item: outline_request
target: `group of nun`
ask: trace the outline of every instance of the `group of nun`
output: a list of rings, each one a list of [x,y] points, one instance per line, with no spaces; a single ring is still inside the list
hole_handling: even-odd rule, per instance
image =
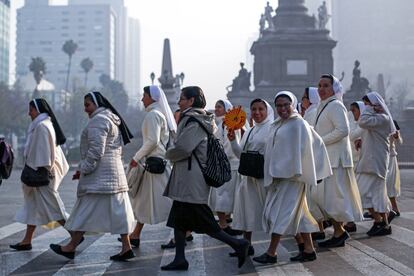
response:
[[[317,88],[306,88],[300,104],[294,94],[288,91],[277,92],[272,105],[263,99],[254,99],[250,105],[251,121],[241,130],[228,129],[224,124],[224,115],[233,107],[227,99],[216,102],[214,134],[221,142],[231,165],[231,180],[218,188],[197,188],[196,193],[208,193],[208,207],[218,215],[217,228],[230,235],[243,234],[243,239],[249,244],[243,254],[253,256],[252,232],[266,231],[271,237],[267,251],[253,258],[256,262],[270,264],[277,263],[277,247],[282,235],[294,235],[300,252],[290,261],[312,261],[317,258],[312,240],[323,239],[318,245],[327,248],[344,246],[350,232],[356,231],[355,223],[363,220],[363,209],[367,209],[374,222],[367,235],[374,236],[391,234],[390,221],[399,214],[396,198],[401,195],[396,146],[402,139],[383,98],[377,92],[369,92],[363,100],[352,103],[350,114],[342,102],[342,84],[333,75],[322,75]],[[65,245],[50,244],[51,249],[57,254],[73,259],[77,248],[86,232],[120,234],[121,252],[110,257],[116,261],[124,261],[135,257],[130,245],[139,247],[143,225],[165,222],[170,226],[172,210],[178,210],[170,189],[172,167],[177,168],[178,161],[168,161],[168,149],[174,143],[182,114],[174,117],[162,88],[152,85],[144,88],[142,100],[146,112],[142,125],[143,143],[130,162],[129,169],[140,168],[142,172],[138,183],[128,183],[122,161],[122,145],[130,142],[132,135],[122,117],[100,92],[91,92],[84,97],[84,108],[90,119],[81,136],[81,159],[73,180],[79,180],[76,203],[69,216],[58,193],[59,184],[70,168],[60,147],[65,141],[65,137],[50,107],[44,99],[33,99],[29,105],[29,114],[32,120],[28,130],[25,151],[26,165],[34,169],[45,166],[54,177],[49,186],[29,187],[23,183],[24,205],[16,214],[16,221],[27,224],[26,234],[22,241],[9,247],[18,250],[32,250],[31,243],[36,226],[57,222],[68,230],[71,240]],[[264,156],[264,177],[260,179],[239,174],[238,169],[242,152],[258,152]],[[152,173],[144,169],[148,157],[157,157],[167,161],[163,173]],[[325,239],[326,220],[334,226],[333,236]],[[174,248],[176,240],[172,239],[161,248]],[[185,241],[192,241],[191,229],[186,229]],[[241,258],[238,247],[229,256]],[[176,271],[184,268],[175,266]]]

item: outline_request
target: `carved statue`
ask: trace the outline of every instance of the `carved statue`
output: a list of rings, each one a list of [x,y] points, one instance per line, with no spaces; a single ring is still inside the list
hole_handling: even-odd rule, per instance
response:
[[[265,21],[267,21],[269,29],[272,30],[274,30],[274,25],[273,21],[272,12],[274,11],[272,7],[271,7],[269,2],[267,2],[267,7],[266,5],[264,14],[265,18]]]
[[[262,35],[264,30],[265,30],[265,28],[266,18],[264,14],[261,14],[260,21],[259,20],[260,30],[260,35]]]
[[[233,79],[233,84],[227,87],[226,88],[228,92],[238,92],[245,91],[249,92],[250,90],[250,86],[251,72],[248,72],[244,67],[244,63],[240,63],[241,68],[237,77]],[[231,88],[231,91],[228,89]]]
[[[323,3],[318,9],[318,15],[319,29],[326,29],[326,24],[327,24],[330,17],[330,16],[328,13],[327,7],[326,5],[326,1],[323,1]]]

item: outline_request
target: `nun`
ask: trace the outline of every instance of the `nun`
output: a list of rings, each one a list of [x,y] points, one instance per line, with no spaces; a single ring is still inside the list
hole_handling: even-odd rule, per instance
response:
[[[376,92],[371,92],[364,96],[364,101],[368,104],[365,110],[361,115],[358,122],[359,126],[364,130],[362,134],[362,143],[359,161],[356,168],[357,177],[361,195],[363,207],[368,209],[374,220],[373,227],[366,233],[370,236],[380,236],[392,234],[392,230],[389,224],[388,211],[389,213],[389,201],[387,195],[386,179],[387,175],[389,160],[389,148],[390,150],[389,136],[395,133],[396,129],[390,113],[382,97]]]
[[[146,114],[142,123],[142,129],[143,143],[140,149],[136,153],[130,163],[130,167],[145,166],[145,162],[150,158],[156,157],[159,162],[159,166],[164,167],[164,171],[160,173],[145,168],[142,179],[136,194],[131,196],[132,205],[137,222],[135,229],[130,235],[130,240],[132,245],[139,247],[141,232],[145,224],[157,224],[167,220],[171,207],[172,201],[162,195],[166,187],[171,171],[171,164],[164,158],[170,142],[170,133],[176,133],[177,129],[177,125],[163,90],[159,86],[152,85],[144,87],[142,101],[145,108]],[[138,185],[138,183],[134,183],[131,185]]]
[[[50,247],[55,253],[74,260],[76,248],[82,240],[85,232],[121,234],[122,246],[121,252],[109,258],[115,261],[124,261],[134,257],[128,235],[134,228],[134,216],[128,193],[128,186],[121,158],[122,150],[122,142],[127,145],[133,137],[126,124],[117,111],[100,92],[91,92],[84,96],[84,109],[89,117],[89,121],[81,135],[80,152],[81,158],[78,170],[72,178],[79,181],[77,191],[77,199],[70,216],[65,226],[66,230],[73,231],[72,239],[65,245],[51,244]]]
[[[24,205],[17,213],[14,220],[27,225],[25,236],[21,242],[9,246],[17,251],[33,249],[31,243],[37,225],[46,225],[52,222],[57,222],[61,225],[64,226],[68,216],[58,191],[61,182],[69,169],[66,159],[60,146],[64,144],[66,139],[56,118],[52,110],[45,99],[32,99],[29,104],[29,115],[32,121],[28,128],[24,154],[25,165],[35,170],[42,168],[46,168],[53,177],[48,186],[32,187],[22,183],[22,187],[24,198]]]
[[[320,101],[320,98],[318,93],[318,89],[315,87],[307,87],[302,98],[302,105],[305,109],[305,112],[303,118],[306,121],[311,125],[313,125],[316,118],[316,110],[318,105]]]
[[[248,253],[250,256],[254,255],[254,249],[251,244],[252,232],[263,231],[261,215],[263,212],[263,208],[266,196],[266,192],[263,183],[263,179],[259,179],[251,176],[242,176],[241,182],[238,183],[236,187],[235,201],[232,226],[235,229],[243,231],[244,238],[250,242]],[[270,126],[274,119],[274,111],[268,102],[262,99],[254,99],[250,104],[250,112],[254,122],[253,127],[243,135],[243,139],[239,142],[236,138],[235,132],[230,130],[227,136],[231,142],[232,150],[239,159],[243,152],[254,151],[264,156],[265,148],[269,133]],[[229,256],[236,256],[235,251]]]
[[[400,216],[400,212],[397,203],[396,198],[400,196],[401,192],[400,183],[401,182],[400,177],[400,173],[398,165],[396,145],[401,145],[403,142],[400,132],[400,128],[397,122],[393,121],[396,128],[396,132],[390,136],[390,158],[386,182],[387,184],[387,193],[392,205],[392,210],[396,216]]]
[[[217,213],[219,220],[219,225],[224,231],[230,235],[239,235],[243,232],[231,228],[228,224],[226,215],[233,213],[236,184],[241,181],[241,177],[238,172],[239,160],[237,156],[232,152],[231,143],[227,136],[228,132],[223,120],[225,113],[234,107],[228,100],[218,100],[215,105],[215,121],[217,126],[217,130],[214,135],[219,139],[223,146],[231,166],[232,174],[231,180],[220,187],[210,190],[209,205],[213,211]],[[241,138],[241,130],[236,130],[235,135],[238,142]]]
[[[290,259],[296,261],[312,261],[316,259],[316,254],[312,242],[311,233],[318,230],[318,224],[309,211],[307,203],[306,192],[310,185],[317,186],[317,179],[322,179],[332,174],[328,155],[322,140],[309,124],[301,117],[296,109],[297,100],[293,93],[286,91],[280,91],[275,98],[276,111],[279,117],[272,123],[268,136],[265,154],[264,177],[264,185],[267,190],[267,194],[262,219],[264,230],[271,235],[271,241],[267,250],[264,254],[252,259],[257,262],[267,264],[277,262],[276,250],[282,235],[295,235],[300,233],[304,242],[304,249],[299,255]]]
[[[334,235],[329,239],[319,243],[319,247],[340,247],[345,245],[345,241],[350,237],[343,226],[343,222],[347,222],[352,221],[357,222],[363,220],[361,200],[353,168],[352,153],[349,137],[349,122],[346,108],[342,102],[342,86],[339,80],[330,74],[327,75],[322,75],[319,81],[318,91],[321,101],[318,105],[314,128],[321,137],[324,142],[327,149],[333,174],[327,178],[314,189],[312,189],[312,197],[324,216],[323,218],[314,217],[318,220],[331,220],[334,228]]]

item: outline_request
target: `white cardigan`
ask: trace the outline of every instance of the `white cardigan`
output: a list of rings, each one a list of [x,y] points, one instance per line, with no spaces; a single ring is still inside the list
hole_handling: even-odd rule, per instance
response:
[[[337,168],[341,166],[345,168],[353,168],[352,152],[349,137],[349,123],[346,109],[342,102],[338,101],[335,96],[333,96],[323,101],[321,101],[317,109],[317,113],[316,118],[320,113],[319,119],[314,127],[317,133],[320,135],[326,146],[332,168]],[[322,112],[325,105],[326,107]]]

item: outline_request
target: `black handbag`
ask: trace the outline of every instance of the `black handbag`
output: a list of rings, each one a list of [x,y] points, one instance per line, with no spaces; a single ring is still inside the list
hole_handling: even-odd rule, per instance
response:
[[[22,171],[21,177],[21,181],[28,186],[32,187],[36,187],[45,186],[49,185],[51,181],[53,178],[52,174],[44,167],[40,167],[36,170],[32,169],[32,168],[26,165]]]
[[[264,156],[257,151],[245,151],[245,148],[253,128],[252,128],[250,132],[249,133],[244,146],[243,151],[241,154],[238,171],[241,175],[252,177],[259,179],[265,178],[264,177]]]
[[[144,166],[145,170],[151,173],[156,174],[160,174],[164,173],[167,162],[165,159],[158,157],[148,157],[145,162]]]

